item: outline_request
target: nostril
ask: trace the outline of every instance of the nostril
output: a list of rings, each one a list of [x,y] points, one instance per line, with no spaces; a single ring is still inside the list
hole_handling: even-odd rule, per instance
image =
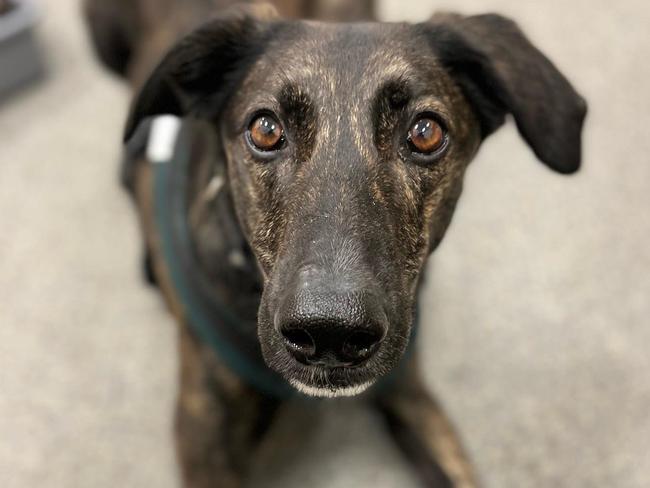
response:
[[[373,354],[382,338],[382,334],[372,331],[356,331],[349,335],[346,339],[343,345],[342,352],[347,359],[358,362],[366,359]]]
[[[283,329],[281,332],[287,346],[291,350],[306,356],[312,356],[315,352],[315,343],[311,335],[306,330],[298,328],[294,328],[290,329]]]

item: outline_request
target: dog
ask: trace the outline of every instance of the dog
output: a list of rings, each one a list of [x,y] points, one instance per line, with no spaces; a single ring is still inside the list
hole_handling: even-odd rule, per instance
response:
[[[197,266],[207,278],[209,293],[227,306],[240,323],[239,331],[254,343],[259,364],[302,394],[324,397],[362,395],[383,414],[390,433],[428,486],[475,487],[478,482],[450,421],[419,378],[416,356],[409,350],[425,262],[443,238],[461,192],[464,172],[482,142],[512,115],[520,134],[541,162],[561,174],[578,171],[586,103],[554,65],[532,45],[512,21],[495,14],[467,16],[443,12],[420,24],[385,24],[373,22],[373,2],[350,2],[294,0],[229,6],[231,2],[203,0],[86,0],[86,14],[96,51],[108,69],[127,78],[136,92],[125,129],[125,141],[133,140],[144,120],[163,114],[177,115],[189,123],[188,226]],[[251,384],[196,332],[164,255],[161,231],[156,219],[153,168],[143,151],[133,153],[123,177],[135,202],[143,232],[148,277],[158,285],[180,325],[181,379],[176,418],[177,449],[185,487],[240,487],[252,455],[284,399]]]

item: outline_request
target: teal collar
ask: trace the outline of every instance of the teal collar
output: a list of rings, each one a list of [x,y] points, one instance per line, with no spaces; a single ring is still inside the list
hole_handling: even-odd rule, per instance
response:
[[[190,129],[179,120],[170,116],[164,116],[153,120],[147,147],[147,159],[151,162],[154,174],[154,209],[156,226],[160,236],[162,256],[169,271],[174,289],[182,305],[188,325],[199,338],[216,352],[220,360],[245,382],[259,391],[274,397],[285,398],[291,396],[295,390],[278,374],[273,371],[264,363],[257,336],[255,323],[244,323],[212,292],[209,280],[196,258],[187,218],[190,152]]]

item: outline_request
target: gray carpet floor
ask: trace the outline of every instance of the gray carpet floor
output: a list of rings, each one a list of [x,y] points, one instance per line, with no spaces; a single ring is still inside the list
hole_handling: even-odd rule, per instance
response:
[[[650,483],[650,89],[650,9],[646,2],[480,0],[419,1],[385,0],[380,11],[385,18],[420,20],[437,8],[467,12],[497,11],[512,16],[579,88],[591,104],[585,137],[584,170],[572,177],[557,176],[539,164],[519,138],[512,123],[487,141],[467,175],[465,192],[449,234],[432,261],[419,346],[427,381],[454,417],[486,487],[649,487]],[[156,294],[142,284],[139,273],[139,241],[131,207],[117,185],[118,140],[128,99],[127,89],[94,64],[74,0],[48,0],[38,33],[48,65],[48,79],[0,105],[0,486],[6,488],[51,487],[178,487],[170,430],[176,377],[175,328]],[[352,400],[317,405],[310,411],[287,411],[272,435],[284,436],[287,449],[259,461],[251,486],[323,488],[361,486],[384,488],[418,486],[373,415]]]

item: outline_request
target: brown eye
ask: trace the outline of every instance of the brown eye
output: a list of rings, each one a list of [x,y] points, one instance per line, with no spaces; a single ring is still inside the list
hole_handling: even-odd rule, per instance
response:
[[[432,154],[439,150],[445,145],[446,139],[444,130],[438,122],[433,118],[429,116],[422,116],[416,120],[409,130],[407,138],[414,152],[420,153],[426,155]]]
[[[267,152],[279,149],[284,141],[284,133],[280,124],[273,116],[265,114],[255,117],[248,128],[249,138],[256,149]]]

